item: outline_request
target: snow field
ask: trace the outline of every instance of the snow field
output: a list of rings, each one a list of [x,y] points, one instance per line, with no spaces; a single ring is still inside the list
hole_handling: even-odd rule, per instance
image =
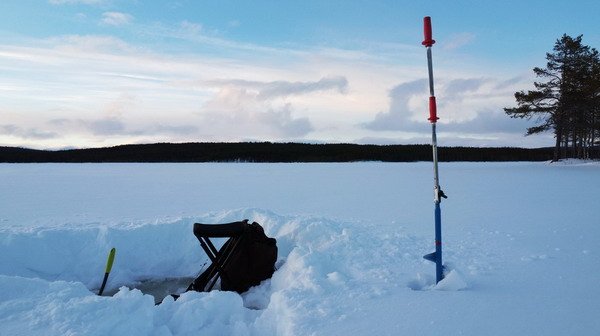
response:
[[[278,165],[0,165],[1,209],[0,244],[0,335],[403,335],[590,335],[600,328],[596,315],[600,308],[600,267],[596,242],[600,229],[597,213],[600,165],[570,161],[566,164],[524,163],[480,164],[466,163],[442,164],[442,185],[450,198],[443,203],[444,261],[451,268],[444,281],[434,286],[434,265],[421,257],[433,250],[433,226],[429,164],[418,164]],[[244,219],[260,222],[268,235],[278,239],[279,257],[274,277],[241,296],[227,292],[187,293],[175,302],[168,298],[156,307],[153,298],[133,288],[150,279],[196,276],[206,258],[191,230],[193,222],[222,223]],[[106,257],[111,246],[118,249],[108,289],[118,292],[110,298],[94,295],[102,279]],[[224,209],[238,205],[237,210],[198,211],[199,215],[190,215],[198,208]],[[248,203],[270,205],[267,209],[242,206]],[[97,190],[91,201],[84,198],[88,189]],[[153,184],[162,175],[167,181]]]

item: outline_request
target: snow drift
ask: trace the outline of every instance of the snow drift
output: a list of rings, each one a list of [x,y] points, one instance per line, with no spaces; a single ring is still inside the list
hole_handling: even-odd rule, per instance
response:
[[[356,300],[385,295],[383,284],[396,280],[388,266],[402,260],[418,260],[421,256],[409,254],[409,250],[418,250],[424,242],[413,238],[396,236],[383,247],[366,226],[363,230],[341,223],[312,217],[286,217],[262,210],[245,209],[168,222],[116,224],[112,226],[100,226],[37,228],[15,228],[0,232],[2,246],[0,316],[12,316],[2,320],[2,329],[13,335],[24,334],[55,335],[76,334],[95,335],[118,334],[179,335],[196,333],[220,335],[225,334],[288,335],[318,330],[332,319],[345,319],[340,309]],[[167,277],[194,277],[205,261],[205,256],[191,231],[194,222],[217,223],[233,221],[248,218],[263,225],[267,234],[277,238],[279,250],[278,270],[273,277],[241,296],[231,292],[185,293],[177,302],[168,297],[161,305],[154,307],[154,298],[133,288],[143,280]],[[117,255],[108,287],[123,286],[113,297],[98,297],[93,292],[99,287],[106,253],[113,246],[117,248]]]

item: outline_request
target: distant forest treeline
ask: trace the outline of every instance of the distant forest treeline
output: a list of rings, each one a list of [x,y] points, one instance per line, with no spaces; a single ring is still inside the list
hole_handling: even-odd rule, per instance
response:
[[[88,162],[343,162],[366,161],[401,162],[432,161],[432,150],[430,145],[379,145],[333,144],[273,143],[268,142],[252,143],[167,143],[128,145],[100,148],[60,150],[40,150],[12,147],[0,147],[0,162],[11,163],[55,162],[71,162],[75,163]],[[531,149],[503,147],[497,148],[450,147],[439,147],[439,160],[447,162],[456,161],[542,161],[551,160],[553,156],[553,148],[541,148]]]

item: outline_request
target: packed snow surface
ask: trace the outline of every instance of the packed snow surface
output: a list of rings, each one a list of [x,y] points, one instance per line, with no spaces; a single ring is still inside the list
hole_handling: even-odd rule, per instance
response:
[[[600,262],[598,257],[600,164],[572,161],[565,164],[531,163],[453,163],[440,165],[441,186],[449,197],[442,205],[444,259],[448,269],[444,280],[435,285],[433,264],[421,258],[433,250],[432,164],[428,163],[268,164],[0,164],[0,335],[443,335],[590,335],[600,330]],[[169,297],[156,306],[154,297],[140,290],[145,284],[174,278],[189,279],[197,275],[207,259],[192,232],[192,223],[224,223],[243,219],[260,222],[268,235],[277,239],[279,254],[275,276],[241,295],[231,292],[185,293],[176,301]],[[97,296],[108,251],[114,246],[118,251],[106,291],[113,296]]]

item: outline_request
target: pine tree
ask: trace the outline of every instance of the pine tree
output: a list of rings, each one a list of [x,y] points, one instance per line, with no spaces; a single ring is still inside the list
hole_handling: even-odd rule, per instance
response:
[[[589,157],[589,148],[598,136],[598,112],[600,96],[598,81],[599,62],[598,52],[582,43],[582,35],[573,38],[565,34],[554,44],[553,53],[546,53],[547,64],[545,68],[536,67],[532,69],[538,78],[544,78],[546,81],[534,82],[535,90],[515,92],[517,107],[503,109],[510,117],[519,118],[535,119],[539,124],[527,129],[526,135],[536,134],[547,131],[553,131],[556,139],[554,154],[554,160],[569,156],[582,158]]]

